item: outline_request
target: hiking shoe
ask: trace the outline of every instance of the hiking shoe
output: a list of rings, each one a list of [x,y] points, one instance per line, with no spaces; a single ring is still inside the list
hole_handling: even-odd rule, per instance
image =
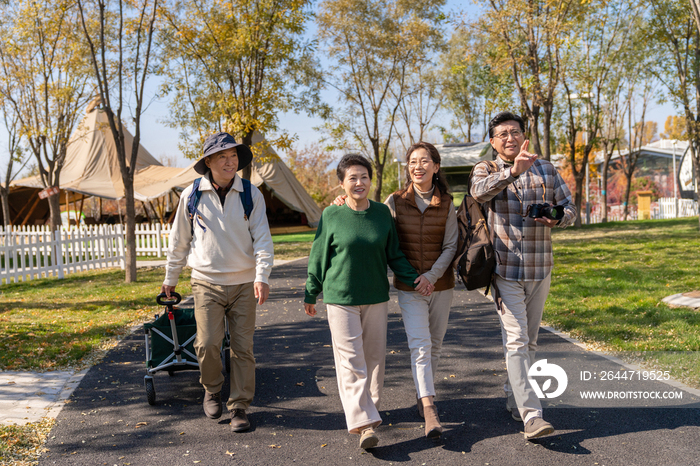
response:
[[[231,414],[231,430],[234,432],[244,432],[250,428],[250,423],[247,417],[246,413],[244,409],[234,409]]]
[[[534,417],[525,423],[524,432],[524,437],[528,440],[552,434],[554,430],[553,426],[540,417]]]
[[[416,396],[417,403],[417,407],[418,415],[422,418],[424,418],[424,409],[423,404],[421,399],[417,394]]]
[[[364,429],[361,433],[360,442],[360,448],[364,449],[368,449],[376,447],[378,443],[378,438],[373,428],[369,427]]]
[[[517,404],[513,395],[512,394],[507,397],[507,402],[506,407],[507,411],[511,414],[512,418],[516,421],[522,422],[522,418],[521,418]]]
[[[425,437],[432,439],[439,439],[443,431],[443,427],[441,425],[439,421],[438,413],[437,409],[435,405],[432,405],[424,407],[425,421]]]
[[[220,392],[213,394],[205,391],[204,399],[203,404],[203,408],[206,416],[212,419],[217,419],[221,417],[222,413],[222,409],[221,396]]]

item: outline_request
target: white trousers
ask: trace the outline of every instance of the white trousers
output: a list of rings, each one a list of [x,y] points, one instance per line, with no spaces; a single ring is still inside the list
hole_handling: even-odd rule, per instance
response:
[[[361,427],[370,426],[375,427],[381,424],[382,420],[378,410],[384,381],[387,327],[388,302],[369,305],[350,306],[327,304],[327,315],[332,338],[334,357],[340,398],[346,418],[347,428],[350,433],[359,433]]]
[[[434,292],[429,296],[422,296],[419,292],[398,291],[398,299],[401,310],[411,356],[413,377],[418,397],[435,396],[434,382],[442,347],[442,343],[447,329],[450,309],[453,297],[453,289]]]
[[[550,288],[551,274],[541,281],[508,281],[496,275],[495,282],[502,300],[504,313],[498,313],[501,322],[503,346],[506,359],[508,378],[504,388],[506,396],[514,396],[521,417],[525,423],[534,417],[542,417],[542,409],[540,401],[528,382],[528,371],[531,363],[530,354],[536,352],[539,327],[541,322],[545,303]]]

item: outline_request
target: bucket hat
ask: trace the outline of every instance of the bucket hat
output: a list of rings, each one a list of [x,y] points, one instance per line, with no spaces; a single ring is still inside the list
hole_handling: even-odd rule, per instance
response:
[[[203,155],[194,166],[194,170],[198,173],[204,175],[210,169],[206,166],[205,159],[209,156],[229,148],[236,148],[239,162],[238,170],[245,168],[251,163],[253,156],[251,149],[246,145],[241,143],[237,143],[234,137],[225,132],[219,132],[206,137],[203,147]]]

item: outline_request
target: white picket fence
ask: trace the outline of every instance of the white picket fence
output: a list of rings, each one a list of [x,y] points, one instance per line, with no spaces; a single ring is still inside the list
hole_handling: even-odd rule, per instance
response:
[[[102,225],[58,230],[54,234],[45,228],[13,228],[8,231],[0,230],[0,283],[24,281],[51,276],[61,278],[66,274],[106,267],[124,267],[124,234],[122,225],[109,226]]]
[[[652,218],[657,219],[667,219],[679,217],[690,217],[698,215],[698,202],[690,199],[678,199],[678,215],[676,215],[676,203],[674,198],[658,198],[658,207],[655,207],[652,212]]]
[[[168,249],[171,230],[171,224],[137,224],[135,230],[137,246],[136,251],[138,256],[150,256],[163,257]]]
[[[14,226],[5,231],[0,225],[0,283],[16,282],[51,276],[61,278],[66,274],[105,267],[125,267],[125,234],[123,225],[106,225],[74,226],[65,227],[52,234],[49,226]],[[145,256],[164,257],[168,247],[171,228],[171,224],[136,224],[136,255]]]

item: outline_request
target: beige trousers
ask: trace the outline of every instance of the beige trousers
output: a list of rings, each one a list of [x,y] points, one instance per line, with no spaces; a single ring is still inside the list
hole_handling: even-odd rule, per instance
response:
[[[221,347],[225,332],[225,323],[224,318],[228,320],[231,343],[231,360],[230,393],[227,405],[228,410],[247,409],[253,400],[255,388],[255,361],[253,353],[253,337],[255,325],[256,300],[254,296],[254,287],[252,282],[238,285],[214,285],[201,280],[191,279],[195,305],[195,317],[197,325],[197,334],[194,345],[200,368],[200,382],[208,393],[217,393],[221,391],[224,381],[221,358]]]
[[[499,313],[502,331],[502,337],[508,375],[504,388],[506,396],[514,396],[521,417],[525,423],[532,417],[542,417],[542,408],[540,402],[528,381],[528,373],[531,363],[531,353],[536,352],[539,327],[541,322],[545,303],[550,288],[551,274],[542,281],[507,281],[496,274],[495,283],[502,300],[504,313]]]
[[[449,313],[453,296],[453,288],[442,291],[435,291],[429,296],[422,296],[419,292],[398,291],[398,299],[401,310],[411,356],[413,377],[418,397],[435,396],[434,381],[443,341],[447,328],[449,317]]]
[[[350,433],[359,433],[361,427],[370,426],[375,427],[381,424],[382,420],[378,411],[384,379],[387,327],[388,302],[369,305],[350,306],[327,304],[328,323],[331,331],[336,372],[340,396],[346,419],[347,428]]]

